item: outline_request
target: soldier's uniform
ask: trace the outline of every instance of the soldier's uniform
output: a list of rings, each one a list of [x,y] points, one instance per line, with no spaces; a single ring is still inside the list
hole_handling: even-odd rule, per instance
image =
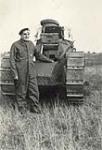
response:
[[[18,80],[14,80],[15,85],[16,99],[18,103],[19,109],[22,108],[26,107],[26,97],[30,105],[35,111],[39,109],[39,93],[36,76],[36,71],[34,67],[35,63],[34,65],[33,58],[34,56],[38,59],[42,61],[49,62],[51,62],[51,60],[43,55],[42,55],[39,53],[37,51],[34,45],[31,41],[24,41],[21,39],[12,44],[10,52],[10,59],[11,69],[13,73],[13,77],[18,76]]]

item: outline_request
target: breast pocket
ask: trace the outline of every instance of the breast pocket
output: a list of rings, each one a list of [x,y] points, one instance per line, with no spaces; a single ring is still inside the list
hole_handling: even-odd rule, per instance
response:
[[[18,49],[17,47],[16,55],[16,59],[19,61],[27,58],[27,51],[23,49]]]

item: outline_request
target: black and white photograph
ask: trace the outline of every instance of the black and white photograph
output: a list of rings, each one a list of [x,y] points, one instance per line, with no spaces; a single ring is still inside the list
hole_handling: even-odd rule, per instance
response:
[[[100,0],[20,0],[0,0],[0,150],[102,150],[102,1]]]

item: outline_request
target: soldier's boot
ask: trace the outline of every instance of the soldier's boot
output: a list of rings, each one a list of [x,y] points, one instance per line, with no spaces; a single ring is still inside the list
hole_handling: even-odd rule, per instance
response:
[[[30,112],[35,113],[36,113],[40,114],[41,112],[41,108],[39,104],[35,105],[35,103],[32,103],[30,106]]]
[[[21,114],[25,114],[27,110],[27,109],[24,108],[26,107],[18,106],[18,110]]]

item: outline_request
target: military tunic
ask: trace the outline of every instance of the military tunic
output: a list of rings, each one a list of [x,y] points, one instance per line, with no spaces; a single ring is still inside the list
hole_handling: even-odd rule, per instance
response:
[[[27,99],[29,104],[32,103],[36,110],[37,106],[38,108],[39,96],[39,92],[37,82],[36,75],[36,71],[34,67],[35,63],[34,64],[33,58],[34,56],[38,59],[42,61],[49,62],[51,62],[51,60],[43,55],[42,55],[38,52],[37,51],[34,45],[31,41],[24,41],[21,39],[12,44],[10,52],[10,62],[11,68],[13,75],[14,79],[15,87],[16,97],[18,104],[19,107],[25,106],[27,101],[26,102],[26,97]],[[18,77],[18,80],[15,80],[15,77]]]

